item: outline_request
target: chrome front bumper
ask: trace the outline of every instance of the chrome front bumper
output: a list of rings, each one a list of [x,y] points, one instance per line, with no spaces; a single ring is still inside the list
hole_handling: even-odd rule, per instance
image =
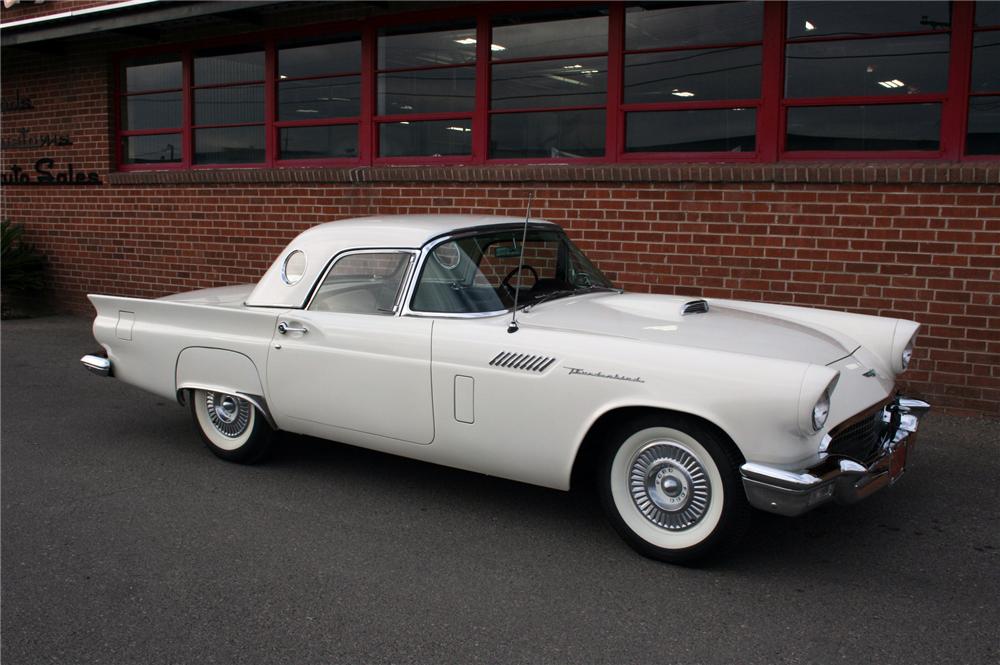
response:
[[[86,369],[101,376],[108,377],[112,376],[112,365],[110,360],[104,357],[93,355],[86,355],[79,359]]]
[[[883,421],[895,426],[895,431],[886,432],[878,458],[867,467],[853,460],[841,457],[827,456],[815,466],[799,471],[790,471],[755,463],[744,464],[741,468],[745,492],[751,505],[762,510],[788,516],[800,515],[830,500],[845,504],[854,503],[895,482],[903,474],[909,453],[914,447],[920,418],[930,409],[930,405],[920,400],[898,397],[883,409]],[[898,416],[898,424],[892,423]]]

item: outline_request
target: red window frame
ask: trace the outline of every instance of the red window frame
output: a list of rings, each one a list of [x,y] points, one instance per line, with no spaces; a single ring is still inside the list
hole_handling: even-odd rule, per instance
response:
[[[998,159],[996,154],[965,154],[968,128],[968,119],[972,98],[992,97],[1000,101],[1000,90],[981,92],[971,92],[971,72],[973,56],[973,45],[976,34],[987,32],[1000,32],[1000,25],[975,25],[974,16],[970,11],[968,18],[971,35],[968,41],[967,48],[968,65],[967,69],[968,75],[964,86],[967,96],[965,107],[965,112],[961,119],[961,132],[959,138],[961,144],[964,159],[971,161],[986,161]]]
[[[356,36],[360,42],[362,71],[342,71],[305,76],[281,78],[277,70],[281,48],[297,47],[295,36],[270,42],[265,52],[265,64],[266,76],[271,83],[265,86],[265,118],[271,118],[269,125],[273,126],[273,131],[268,133],[268,146],[273,152],[274,163],[280,166],[307,167],[319,164],[324,166],[353,165],[366,157],[367,151],[361,127],[365,112],[364,97],[364,42],[359,31],[350,31],[332,32],[327,33],[331,41],[352,42],[338,38]],[[343,116],[298,120],[280,120],[278,114],[278,103],[280,99],[280,89],[282,82],[292,82],[344,78],[359,77],[361,81],[361,102],[359,106],[359,114],[355,116]],[[280,138],[282,129],[305,127],[326,127],[336,125],[354,125],[358,133],[357,158],[344,157],[316,159],[286,159],[281,156]],[[319,44],[324,42],[320,40],[304,40],[303,46]],[[273,55],[269,55],[269,50],[273,50]]]
[[[573,5],[606,6],[609,13],[605,157],[574,158],[490,159],[487,152],[490,114],[568,110],[572,108],[490,111],[491,17],[569,6],[558,2],[522,2],[455,5],[435,10],[408,12],[369,19],[314,25],[292,30],[270,31],[203,42],[152,47],[120,53],[114,59],[114,97],[113,114],[116,163],[120,171],[298,167],[359,166],[405,164],[562,164],[627,163],[825,161],[850,160],[995,160],[990,155],[965,155],[973,32],[1000,29],[1000,25],[973,27],[974,2],[953,2],[947,92],[901,98],[847,97],[793,100],[784,98],[784,58],[786,41],[833,40],[826,37],[786,40],[786,3],[769,0],[764,5],[763,41],[734,44],[707,44],[696,48],[761,44],[762,52],[760,99],[625,105],[623,99],[625,4],[620,2],[580,2]],[[476,22],[475,101],[472,113],[416,114],[401,116],[377,116],[375,102],[378,71],[376,53],[379,29],[396,25],[422,23],[434,24],[473,18]],[[265,160],[259,163],[193,164],[193,54],[198,50],[224,46],[242,46],[265,49]],[[784,151],[787,108],[797,106],[918,103],[928,101],[942,105],[940,149],[936,151]],[[341,33],[361,34],[361,107],[359,117],[294,121],[277,121],[277,45]],[[752,153],[709,152],[673,153],[625,153],[625,117],[628,111],[715,108],[731,108],[737,106],[756,108],[756,150]],[[178,53],[183,66],[183,127],[142,130],[122,130],[123,64],[132,57]],[[386,121],[472,118],[472,154],[468,156],[383,157],[378,155],[379,124]],[[281,127],[357,123],[359,134],[358,157],[293,160],[280,160],[278,138]],[[180,133],[183,141],[182,162],[169,164],[124,164],[123,137]],[[858,39],[927,34],[928,32],[869,35]],[[653,51],[688,49],[666,45]],[[559,59],[593,54],[560,54]]]

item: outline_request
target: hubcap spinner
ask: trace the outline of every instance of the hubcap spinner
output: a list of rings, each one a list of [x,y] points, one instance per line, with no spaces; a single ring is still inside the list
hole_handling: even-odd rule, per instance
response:
[[[635,506],[646,519],[658,527],[673,531],[681,531],[695,526],[705,515],[711,500],[711,488],[707,474],[701,462],[690,449],[678,442],[665,440],[648,443],[637,452],[630,463],[628,481],[630,494]]]

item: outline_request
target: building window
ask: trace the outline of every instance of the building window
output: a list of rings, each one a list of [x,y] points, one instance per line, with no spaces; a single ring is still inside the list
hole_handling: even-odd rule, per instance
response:
[[[608,20],[606,8],[560,9],[549,12],[495,18],[492,23],[490,121],[489,157],[497,159],[551,158],[572,159],[604,156],[605,150],[608,52]]]
[[[277,158],[283,161],[307,160],[356,159],[359,154],[359,127],[361,111],[361,41],[357,34],[350,34],[307,43],[285,43],[277,47],[277,96],[276,100]]]
[[[625,14],[623,108],[625,115],[625,153],[692,153],[709,152],[752,153],[756,150],[757,114],[761,95],[763,19],[763,2],[736,2],[732,3],[678,3],[661,6],[649,3],[627,7]]]
[[[237,49],[204,51],[195,54],[193,64],[193,116],[194,164],[218,164],[263,163],[265,158],[264,89],[264,51],[260,49],[250,50]]]
[[[447,26],[393,28],[380,30],[378,41],[377,102],[378,154],[382,157],[429,157],[468,156],[472,154],[472,115],[475,104],[476,76],[476,24],[474,20]]]
[[[1000,63],[1000,3],[977,2],[972,51],[971,81],[968,120],[965,145],[967,155],[1000,155]]]
[[[940,149],[942,107],[947,91],[951,25],[948,2],[877,3],[873,2],[789,2],[785,62],[785,151],[883,151],[935,151]]]
[[[389,14],[360,21],[248,36],[230,46],[195,44],[157,47],[128,54],[117,65],[118,164],[122,170],[209,168],[221,166],[279,166],[456,163],[759,161],[807,159],[972,159],[1000,155],[1000,2],[824,2],[820,1],[630,2],[452,5],[434,10]]]
[[[122,89],[120,104],[121,130],[120,136],[121,162],[125,164],[156,165],[181,163],[184,157],[182,136],[183,120],[183,97],[182,64],[180,58],[174,54],[132,60],[128,65],[121,68],[120,74]]]

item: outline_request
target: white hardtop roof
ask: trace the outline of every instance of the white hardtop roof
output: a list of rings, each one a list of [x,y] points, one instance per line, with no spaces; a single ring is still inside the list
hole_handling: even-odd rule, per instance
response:
[[[312,246],[331,244],[339,245],[334,253],[356,246],[414,248],[419,248],[431,239],[456,231],[505,224],[523,224],[525,217],[507,216],[487,216],[452,214],[434,215],[391,215],[354,218],[320,224],[303,232],[291,243],[308,243]],[[531,223],[550,223],[543,220],[531,219]]]
[[[447,214],[427,215],[390,215],[347,219],[320,224],[304,231],[288,244],[258,283],[246,301],[247,306],[301,307],[312,286],[332,257],[346,250],[372,248],[418,249],[434,238],[455,232],[499,225],[524,224],[524,217]],[[281,268],[286,257],[297,249],[305,253],[307,264],[305,276],[294,285],[288,285],[281,278]],[[544,224],[559,228],[556,224],[543,220],[531,218],[531,224]]]

